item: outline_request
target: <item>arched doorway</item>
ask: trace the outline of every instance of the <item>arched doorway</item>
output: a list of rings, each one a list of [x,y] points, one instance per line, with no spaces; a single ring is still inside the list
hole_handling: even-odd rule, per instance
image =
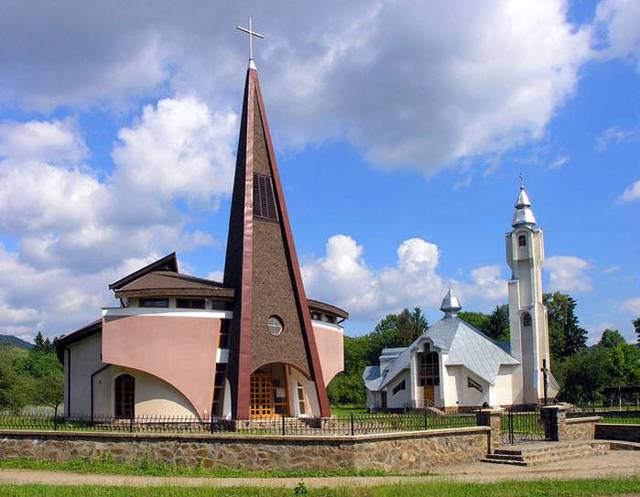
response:
[[[284,364],[276,363],[263,366],[251,374],[250,381],[250,418],[266,418],[278,416],[290,416],[290,411],[288,385],[286,368]]]
[[[134,377],[128,374],[122,374],[115,379],[115,417],[120,418],[132,418],[135,414],[135,381]]]

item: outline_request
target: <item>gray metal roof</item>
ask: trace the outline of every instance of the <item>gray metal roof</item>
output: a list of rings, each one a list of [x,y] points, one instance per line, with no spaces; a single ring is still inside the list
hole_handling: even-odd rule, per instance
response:
[[[386,386],[403,371],[409,368],[411,354],[421,349],[425,341],[429,342],[435,347],[448,355],[445,366],[461,365],[491,384],[494,385],[500,365],[518,365],[519,361],[507,353],[494,341],[466,322],[455,316],[448,316],[437,322],[400,354],[384,375],[380,376],[379,368],[367,371],[369,380],[365,379],[365,384],[369,381],[372,386],[377,386],[377,379],[381,380],[379,386],[369,390],[377,390]]]
[[[380,374],[380,370],[379,366],[366,366],[363,373],[363,378],[366,388],[371,391],[379,391],[382,380],[382,376]]]
[[[515,205],[516,209],[513,216],[512,225],[514,227],[522,225],[536,225],[536,220],[531,207],[531,203],[527,193],[522,185]]]

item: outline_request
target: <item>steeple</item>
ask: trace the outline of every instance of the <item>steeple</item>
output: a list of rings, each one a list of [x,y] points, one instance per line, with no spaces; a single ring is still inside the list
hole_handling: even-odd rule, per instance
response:
[[[440,309],[442,311],[445,313],[445,318],[451,317],[455,317],[462,307],[459,300],[453,293],[451,288],[449,288],[442,302]]]
[[[523,225],[530,225],[532,226],[536,224],[536,220],[531,207],[531,203],[528,195],[522,184],[515,204],[515,210],[512,221],[512,227],[517,227]]]
[[[231,391],[232,417],[237,420],[250,417],[251,393],[251,375],[259,369],[277,364],[295,368],[315,384],[320,415],[324,418],[330,416],[330,409],[322,374],[317,347],[295,247],[257,72],[255,65],[250,63],[245,80],[244,97],[230,217],[224,276],[224,285],[235,289],[235,301],[231,328],[228,366]]]

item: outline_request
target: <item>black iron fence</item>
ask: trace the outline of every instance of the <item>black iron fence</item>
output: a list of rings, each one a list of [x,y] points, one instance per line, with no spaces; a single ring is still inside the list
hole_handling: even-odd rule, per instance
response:
[[[284,416],[249,420],[230,420],[217,418],[201,420],[193,417],[179,416],[139,416],[128,418],[117,418],[109,416],[75,416],[67,417],[37,414],[31,415],[0,414],[0,429],[30,431],[79,431],[96,432],[163,433],[233,433],[259,435],[355,435],[377,433],[386,433],[469,427],[477,425],[475,414],[435,414],[428,411],[400,414],[357,414],[328,418],[297,418]]]
[[[567,418],[598,416],[602,417],[602,423],[628,424],[640,424],[640,409],[634,407],[612,408],[588,406],[586,407],[577,407],[567,412]]]
[[[500,439],[501,443],[505,443],[512,444],[522,442],[546,440],[545,429],[540,413],[536,411],[519,411],[512,409],[507,409],[501,416],[501,424]]]

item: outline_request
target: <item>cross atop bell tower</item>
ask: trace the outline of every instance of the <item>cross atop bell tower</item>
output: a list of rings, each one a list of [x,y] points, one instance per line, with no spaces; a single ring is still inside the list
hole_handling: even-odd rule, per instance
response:
[[[252,23],[252,18],[253,17],[249,16],[248,21],[248,28],[237,26],[236,25],[237,29],[247,34],[249,38],[249,64],[250,68],[255,68],[255,64],[253,56],[253,37],[258,37],[256,38],[264,39],[263,35],[253,30]]]

